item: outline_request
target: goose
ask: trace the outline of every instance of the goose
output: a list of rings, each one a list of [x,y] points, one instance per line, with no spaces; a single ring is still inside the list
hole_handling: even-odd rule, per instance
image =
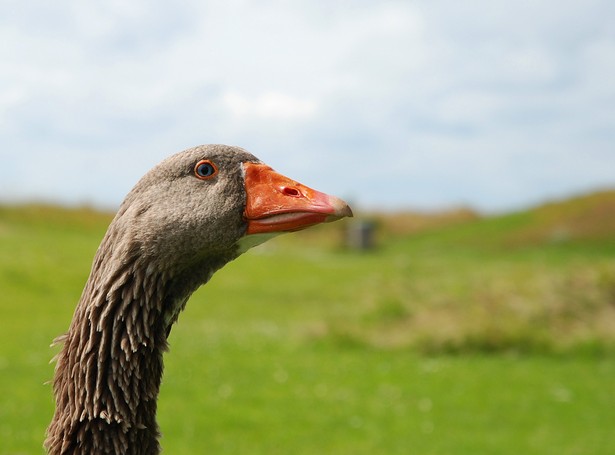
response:
[[[192,293],[211,278],[214,272],[249,249],[277,235],[352,216],[351,208],[341,199],[316,191],[277,172],[242,148],[224,145],[202,145],[170,156],[145,174],[128,194],[111,223],[95,255],[90,273],[66,334],[55,339],[62,346],[57,356],[53,382],[55,410],[43,444],[49,454],[156,454],[160,452],[160,434],[156,419],[157,400],[163,372],[163,353],[168,349],[167,339],[171,329]]]

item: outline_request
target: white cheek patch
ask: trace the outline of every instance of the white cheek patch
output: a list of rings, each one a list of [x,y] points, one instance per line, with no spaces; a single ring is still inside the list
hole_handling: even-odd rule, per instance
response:
[[[270,233],[254,234],[245,236],[241,238],[238,242],[238,250],[239,254],[243,254],[250,249],[263,243],[275,237],[281,233],[276,232],[274,233]]]
[[[262,164],[264,163],[259,160],[255,159],[256,160],[247,161],[240,163],[239,162],[240,174],[245,180],[246,172],[246,164]]]

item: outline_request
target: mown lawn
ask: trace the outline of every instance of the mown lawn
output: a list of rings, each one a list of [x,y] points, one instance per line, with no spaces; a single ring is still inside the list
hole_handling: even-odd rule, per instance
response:
[[[612,350],[615,304],[613,244],[607,241],[543,243],[507,246],[496,240],[528,220],[499,218],[408,237],[383,238],[377,251],[363,255],[336,249],[332,231],[290,235],[240,258],[219,273],[194,296],[172,332],[158,411],[165,453],[291,454],[477,454],[611,454],[615,446],[615,357]],[[51,387],[45,384],[53,375],[51,340],[66,329],[109,217],[92,212],[32,208],[0,209],[0,446],[0,454],[41,453],[44,431],[53,411]]]

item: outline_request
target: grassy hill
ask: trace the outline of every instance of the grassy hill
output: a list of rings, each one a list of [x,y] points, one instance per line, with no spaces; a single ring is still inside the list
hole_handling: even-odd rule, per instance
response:
[[[387,236],[408,236],[426,233],[431,236],[437,231],[436,237],[443,234],[438,240],[444,240],[475,248],[496,247],[501,249],[537,247],[553,244],[589,244],[613,246],[615,242],[615,190],[592,193],[558,201],[553,201],[527,210],[495,216],[486,217],[468,209],[459,209],[435,213],[418,213],[376,214],[371,216],[382,228]]]
[[[377,270],[364,270],[359,274],[372,280],[373,285],[359,292],[355,301],[360,302],[352,316],[330,323],[327,327],[332,336],[339,336],[349,341],[382,347],[411,347],[423,352],[524,351],[559,353],[577,350],[612,351],[615,341],[615,191],[607,191],[550,203],[521,212],[483,218],[467,209],[435,214],[368,215],[379,227],[378,248],[369,255],[368,267],[376,265]],[[305,237],[319,235],[306,232]]]
[[[172,332],[159,408],[163,447],[168,453],[333,454],[478,453],[609,454],[614,446],[615,366],[615,192],[611,191],[555,202],[517,213],[487,218],[466,210],[435,214],[368,214],[378,225],[378,248],[366,253],[344,249],[342,223],[277,238],[230,264],[194,295]],[[41,453],[44,429],[52,414],[51,389],[44,384],[53,375],[51,340],[66,329],[89,271],[92,258],[112,215],[89,210],[30,205],[0,208],[0,445],[0,454]]]

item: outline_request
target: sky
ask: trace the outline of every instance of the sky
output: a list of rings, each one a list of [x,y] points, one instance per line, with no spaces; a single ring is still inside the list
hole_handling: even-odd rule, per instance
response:
[[[426,1],[364,0],[160,1],[0,0],[0,201],[41,201],[115,208],[144,172],[168,155],[199,144],[222,143],[244,147],[282,173],[312,187],[348,199],[354,207],[366,209],[442,209],[465,205],[487,212],[507,211],[615,185],[615,3],[611,0],[432,0]]]

